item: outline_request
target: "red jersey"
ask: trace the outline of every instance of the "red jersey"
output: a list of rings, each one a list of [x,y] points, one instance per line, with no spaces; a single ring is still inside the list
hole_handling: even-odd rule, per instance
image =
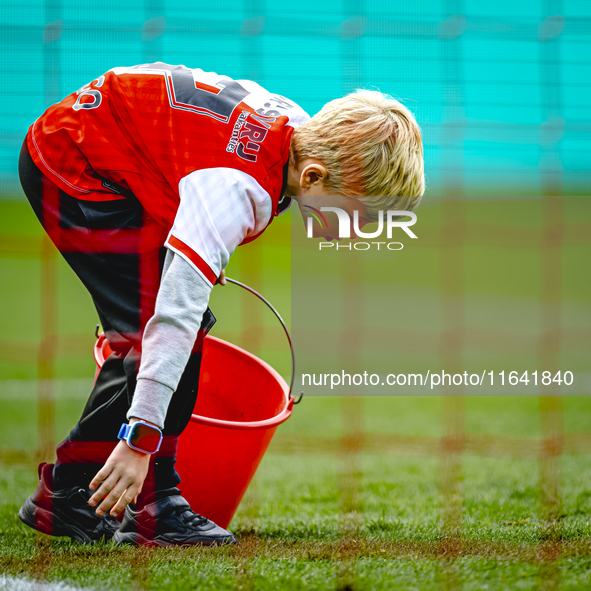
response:
[[[117,184],[131,191],[168,236],[166,244],[190,260],[210,282],[220,273],[234,247],[257,236],[273,220],[282,191],[292,131],[310,117],[298,106],[281,96],[270,93],[252,81],[239,81],[197,69],[157,63],[125,68],[115,68],[48,109],[30,128],[27,138],[29,151],[37,166],[66,193],[78,199],[96,201],[121,199]],[[218,232],[214,226],[233,208],[232,199],[242,200],[242,206],[235,209],[234,217]],[[219,244],[210,244],[212,235]]]

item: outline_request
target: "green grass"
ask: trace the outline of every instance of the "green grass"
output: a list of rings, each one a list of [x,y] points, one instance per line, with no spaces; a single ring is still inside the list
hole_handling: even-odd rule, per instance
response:
[[[0,257],[0,341],[30,345],[28,356],[20,357],[11,345],[0,362],[0,572],[96,589],[215,589],[309,590],[440,589],[488,590],[527,589],[588,589],[591,578],[591,452],[559,456],[554,466],[559,483],[556,521],[546,522],[541,487],[544,465],[535,455],[517,460],[520,443],[514,440],[512,451],[484,456],[466,452],[451,457],[440,453],[439,441],[448,431],[450,400],[436,397],[369,397],[360,401],[351,417],[348,401],[335,397],[307,397],[278,432],[230,527],[241,541],[237,547],[216,549],[120,549],[104,543],[91,548],[37,535],[18,520],[16,510],[36,486],[37,414],[37,343],[40,336],[40,264],[38,259],[12,255]],[[540,327],[540,253],[535,248],[514,250],[492,245],[465,248],[465,321],[471,326],[538,334]],[[68,268],[58,258],[55,378],[55,441],[62,439],[77,420],[88,395],[94,366],[91,353],[96,315],[89,297]],[[443,326],[440,258],[436,250],[418,244],[391,274],[385,273],[379,256],[367,267],[371,288],[387,302],[394,275],[398,308],[417,306],[421,314],[402,314],[397,325],[405,329],[438,330]],[[256,352],[284,374],[289,375],[289,352],[276,320],[252,296],[232,287],[214,289],[212,307],[219,317],[214,333]],[[256,287],[290,320],[290,221],[279,218],[258,243],[239,248],[227,273]],[[538,397],[465,397],[456,428],[470,435],[540,440],[545,434]],[[589,246],[576,244],[562,248],[560,319],[563,328],[585,331],[591,324],[589,276],[581,271]],[[510,218],[503,202],[468,203],[465,220],[514,225],[532,230],[542,227],[541,207],[534,200],[512,203]],[[40,237],[40,227],[25,204],[0,202],[0,232],[33,238]],[[565,434],[591,433],[591,398],[562,397],[562,427]],[[354,453],[344,451],[352,424],[369,437],[396,436],[403,442],[390,453],[371,448]],[[588,372],[588,350],[576,334],[564,343],[563,361],[577,371]],[[465,351],[463,364],[487,363],[499,369],[510,369],[511,351]],[[587,202],[574,198],[564,201],[565,219],[576,224],[590,219]],[[421,238],[441,224],[441,206],[433,203],[420,212]],[[440,360],[401,350],[390,362],[404,370]],[[533,371],[539,351],[524,351],[519,361]],[[403,444],[415,437],[435,444],[432,448]],[[307,452],[289,453],[289,444],[300,441]],[[376,351],[367,346],[365,363],[371,363]],[[64,349],[65,339],[74,337],[75,347]]]
[[[132,559],[125,555],[111,559],[111,564],[119,562],[121,571],[106,573],[96,566],[80,566],[79,577],[64,577],[52,576],[52,580],[64,580],[72,584],[83,584],[99,589],[125,589],[130,588],[206,590],[261,589],[279,589],[292,591],[337,589],[429,591],[443,589],[451,581],[459,583],[465,591],[500,590],[526,590],[539,589],[541,584],[540,569],[535,565],[477,559],[460,559],[451,564],[404,559],[360,558],[352,568],[342,567],[339,563],[329,559],[318,560],[314,562],[294,559],[277,560],[258,558],[249,561],[247,567],[239,560],[229,558],[222,552],[215,552],[216,560],[204,558],[203,553],[190,551],[181,556],[173,552],[160,553],[150,557],[151,566],[140,573],[131,567]],[[584,589],[588,582],[588,560],[563,560],[560,566],[562,590]],[[343,572],[350,587],[339,585]]]
[[[342,436],[344,401],[336,398],[309,398],[296,408],[291,419],[281,427],[230,527],[241,541],[235,549],[120,549],[106,544],[90,547],[36,535],[16,518],[18,507],[35,486],[36,476],[33,463],[0,468],[0,568],[8,574],[33,576],[98,589],[123,589],[132,585],[141,589],[325,589],[329,588],[374,589],[442,589],[450,585],[465,589],[537,589],[553,576],[559,578],[562,589],[585,589],[591,573],[591,495],[587,489],[591,478],[591,455],[566,455],[561,458],[561,515],[552,528],[553,539],[562,540],[562,558],[547,564],[536,561],[537,548],[547,540],[548,526],[541,517],[539,484],[540,464],[536,461],[461,455],[458,484],[461,501],[460,532],[452,535],[451,543],[461,542],[462,548],[455,557],[440,557],[441,545],[449,542],[442,518],[444,465],[440,457],[362,453],[356,456],[319,450],[313,454],[285,456],[281,451],[281,437]],[[360,406],[366,433],[398,433],[438,437],[442,434],[444,400],[437,398],[380,398],[366,398]],[[468,431],[515,437],[540,437],[537,398],[477,398],[466,400],[465,424]],[[63,437],[85,401],[64,384],[57,391],[56,438]],[[578,427],[581,414],[590,414],[591,400],[581,398],[564,400],[564,424]],[[35,425],[24,412],[11,416],[13,438],[20,426],[22,441],[34,442]],[[356,514],[346,507],[344,497],[353,487]],[[0,399],[0,415],[15,407],[14,399]]]

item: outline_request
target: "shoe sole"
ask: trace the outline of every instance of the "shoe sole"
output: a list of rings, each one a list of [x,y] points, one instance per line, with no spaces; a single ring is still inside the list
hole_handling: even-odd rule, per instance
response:
[[[234,537],[220,540],[214,540],[206,538],[199,540],[190,541],[179,543],[161,536],[154,538],[146,538],[140,534],[136,533],[122,533],[118,531],[112,538],[113,542],[117,545],[127,544],[137,546],[180,547],[205,546],[214,546],[233,545],[238,543]]]
[[[74,525],[65,521],[58,510],[50,511],[35,504],[31,496],[29,496],[18,511],[18,516],[24,524],[42,533],[56,537],[69,537],[72,541],[92,544],[98,541],[92,538],[85,532]]]

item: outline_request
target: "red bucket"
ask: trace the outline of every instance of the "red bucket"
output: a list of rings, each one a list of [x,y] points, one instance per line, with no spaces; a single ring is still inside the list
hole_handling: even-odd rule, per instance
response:
[[[183,494],[195,510],[225,528],[228,526],[265,453],[278,425],[288,419],[292,411],[294,400],[289,398],[289,388],[281,376],[267,364],[248,352],[220,339],[208,336],[205,340],[198,397],[190,423],[180,436],[177,455],[177,468],[182,480]]]
[[[290,417],[295,401],[290,395],[290,388],[281,376],[265,362],[239,347],[210,335],[205,338],[197,401],[190,422],[179,438],[176,467],[182,480],[181,487],[183,494],[194,510],[225,528],[229,525],[265,453],[278,425]],[[112,352],[104,335],[100,335],[95,345],[94,354],[98,372],[104,361]],[[272,308],[285,328],[285,324],[272,306],[254,291],[248,288]],[[294,358],[292,348],[292,372]]]

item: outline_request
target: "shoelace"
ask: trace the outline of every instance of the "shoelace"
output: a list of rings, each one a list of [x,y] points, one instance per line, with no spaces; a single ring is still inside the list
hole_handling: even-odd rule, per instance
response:
[[[209,520],[199,514],[194,512],[186,507],[174,507],[170,512],[177,516],[182,516],[185,522],[193,526],[200,526],[206,524]]]

